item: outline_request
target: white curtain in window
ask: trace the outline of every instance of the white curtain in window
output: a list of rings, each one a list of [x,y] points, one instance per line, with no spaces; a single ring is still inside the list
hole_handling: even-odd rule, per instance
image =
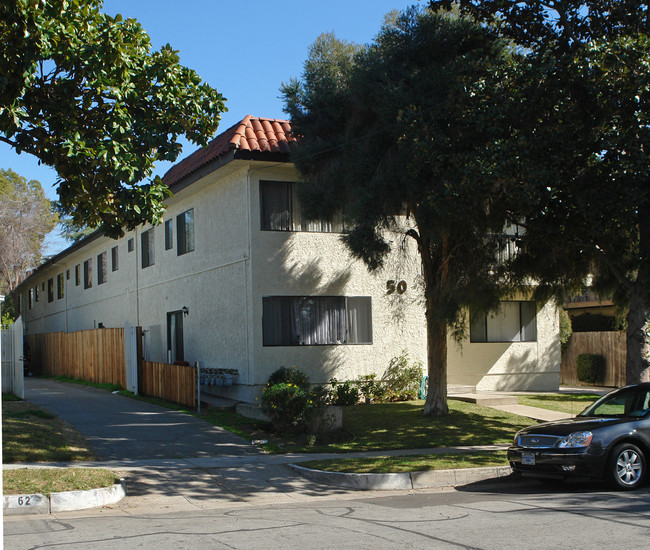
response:
[[[494,342],[512,342],[520,340],[519,333],[520,326],[519,323],[519,302],[502,302],[498,311],[489,315],[487,321],[487,330],[488,340]]]
[[[355,297],[351,298],[347,298],[348,322],[348,343],[372,343],[372,330],[371,321],[372,317],[371,308],[371,299],[367,297]]]

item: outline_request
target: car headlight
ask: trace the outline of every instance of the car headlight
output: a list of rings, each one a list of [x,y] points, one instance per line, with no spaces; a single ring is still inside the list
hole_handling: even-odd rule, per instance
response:
[[[561,439],[557,447],[564,448],[585,447],[589,446],[592,440],[593,436],[592,432],[588,431],[583,431],[579,432],[575,432],[568,435]]]

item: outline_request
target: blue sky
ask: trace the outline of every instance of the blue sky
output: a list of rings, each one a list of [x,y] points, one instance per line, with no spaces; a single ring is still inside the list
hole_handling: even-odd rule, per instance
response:
[[[414,0],[332,0],[325,2],[287,0],[283,2],[203,0],[104,0],[104,12],[136,18],[148,33],[155,49],[168,43],[179,52],[182,64],[196,70],[203,79],[218,90],[227,100],[228,112],[223,114],[218,133],[233,125],[248,114],[277,118],[286,118],[278,91],[282,83],[299,76],[310,45],[320,33],[332,31],[340,38],[359,43],[369,43],[379,30],[385,14],[395,9],[402,10],[418,2]],[[10,168],[26,178],[39,180],[50,199],[57,198],[53,186],[57,174],[48,167],[39,165],[35,158],[27,154],[18,155],[8,146],[0,143],[0,168]],[[66,243],[52,234],[47,241],[47,254],[53,254],[65,247]],[[170,166],[169,162],[157,165],[156,173],[162,175]],[[194,151],[195,146],[187,144],[178,160]]]

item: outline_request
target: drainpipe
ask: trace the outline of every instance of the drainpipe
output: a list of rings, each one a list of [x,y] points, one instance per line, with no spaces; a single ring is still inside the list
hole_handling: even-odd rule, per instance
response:
[[[251,313],[251,304],[249,304],[249,284],[252,284],[252,280],[249,280],[249,271],[252,264],[251,259],[252,245],[251,241],[252,237],[251,218],[251,182],[250,173],[251,169],[249,163],[247,171],[247,183],[246,187],[247,191],[247,220],[248,242],[247,260],[244,265],[245,266],[246,302],[247,319],[246,336],[246,379],[248,384],[252,383],[250,373],[251,369],[250,360],[250,333],[253,319]],[[253,291],[251,286],[250,292]]]

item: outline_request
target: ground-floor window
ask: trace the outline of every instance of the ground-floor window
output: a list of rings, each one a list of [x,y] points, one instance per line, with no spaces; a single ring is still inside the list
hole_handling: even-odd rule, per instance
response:
[[[268,346],[321,345],[352,344],[372,344],[372,313],[370,297],[314,296],[273,296],[263,298],[263,345]]]
[[[470,342],[532,342],[537,340],[536,313],[536,307],[535,302],[527,301],[505,301],[500,304],[499,310],[487,315],[471,315]]]

